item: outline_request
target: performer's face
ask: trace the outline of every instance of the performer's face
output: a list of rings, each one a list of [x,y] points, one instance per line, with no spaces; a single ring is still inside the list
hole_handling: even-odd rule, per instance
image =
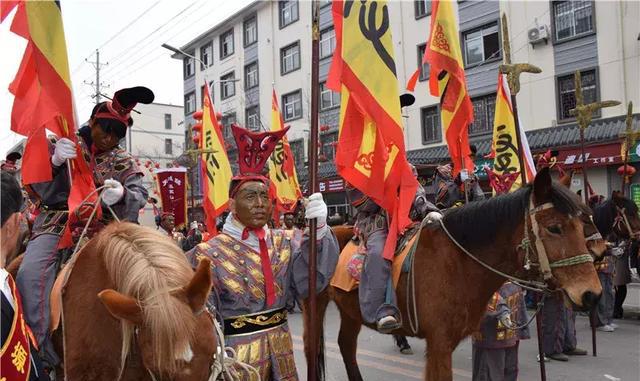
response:
[[[269,189],[267,185],[258,181],[251,181],[241,185],[230,205],[230,209],[234,214],[235,218],[244,225],[251,228],[261,228],[266,224],[271,216],[272,208],[272,204],[269,195]]]
[[[293,229],[295,221],[294,219],[294,215],[292,214],[287,214],[285,215],[284,216],[284,222],[286,229]]]
[[[91,126],[91,135],[94,146],[100,151],[109,151],[119,144],[119,139],[114,132],[108,132],[103,129],[97,121],[92,121]]]
[[[168,216],[164,218],[162,222],[162,227],[166,230],[170,232],[175,228],[175,218],[172,216]]]

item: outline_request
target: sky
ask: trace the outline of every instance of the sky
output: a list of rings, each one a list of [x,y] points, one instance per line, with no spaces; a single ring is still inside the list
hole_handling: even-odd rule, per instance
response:
[[[61,3],[77,119],[81,121],[87,120],[96,101],[90,96],[96,92],[91,84],[96,82],[96,71],[94,65],[86,61],[96,61],[95,49],[100,49],[100,62],[108,64],[101,67],[100,82],[105,85],[100,92],[111,96],[117,89],[140,85],[150,87],[155,92],[155,102],[183,105],[183,85],[181,61],[170,58],[171,52],[161,47],[162,42],[180,47],[233,14],[248,4],[250,0],[76,0],[62,0]],[[10,32],[9,28],[13,17],[13,13],[0,26],[0,128],[0,159],[4,158],[7,151],[22,138],[10,130],[10,119],[13,96],[7,89],[16,74],[26,46],[26,40]]]

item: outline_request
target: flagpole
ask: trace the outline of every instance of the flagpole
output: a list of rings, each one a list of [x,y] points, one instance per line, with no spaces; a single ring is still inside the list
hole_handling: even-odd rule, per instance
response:
[[[585,141],[584,132],[591,122],[592,114],[601,108],[617,106],[621,103],[617,101],[606,101],[596,102],[585,105],[582,91],[580,71],[576,71],[574,76],[575,86],[576,107],[569,111],[570,115],[575,116],[579,126],[580,132],[580,140],[582,161],[581,166],[583,177],[583,189],[585,204],[588,205],[589,196],[588,191],[588,182],[587,169],[588,165],[585,150]],[[597,305],[590,310],[590,321],[592,336],[592,354],[595,358],[597,355],[596,329],[595,324]]]
[[[311,71],[311,110],[309,156],[309,194],[315,193],[318,188],[318,181],[317,176],[318,168],[318,151],[319,85],[319,4],[318,0],[313,0],[311,4],[312,8],[312,53],[311,60],[312,64]],[[308,333],[309,347],[307,370],[307,381],[315,381],[317,378],[317,360],[318,342],[321,338],[316,336],[316,331],[320,328],[315,326],[320,323],[317,318],[316,286],[317,236],[317,220],[312,218],[309,222],[309,236],[310,246],[309,259],[309,294]]]
[[[521,187],[526,186],[527,182],[526,178],[525,159],[521,135],[521,130],[517,108],[517,94],[520,89],[519,77],[522,72],[535,73],[539,73],[543,70],[533,65],[527,64],[512,64],[511,62],[509,37],[507,19],[506,14],[502,14],[502,30],[503,38],[502,45],[504,64],[500,65],[499,69],[501,74],[506,74],[510,92],[511,104],[514,119],[514,123],[518,148],[517,152],[519,164],[521,183]],[[545,355],[543,350],[542,321],[539,311],[536,314],[536,326],[538,346],[538,351],[540,374],[541,381],[546,381]]]
[[[627,196],[627,185],[629,181],[629,176],[626,175],[626,172],[629,161],[630,150],[634,144],[636,139],[640,136],[640,132],[634,132],[632,127],[633,113],[633,105],[631,101],[628,104],[627,115],[625,121],[626,126],[626,130],[624,134],[624,157],[623,164],[624,172],[622,185],[622,189],[621,189],[623,196]]]

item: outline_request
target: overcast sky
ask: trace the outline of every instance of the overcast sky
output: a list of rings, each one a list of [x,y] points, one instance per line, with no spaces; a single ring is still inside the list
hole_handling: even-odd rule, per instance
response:
[[[179,47],[244,7],[250,0],[100,0],[62,0],[61,4],[74,94],[79,122],[87,119],[94,104],[93,87],[83,82],[96,82],[94,66],[84,60],[95,61],[95,49],[100,48],[100,63],[109,62],[101,69],[100,82],[110,86],[100,91],[108,95],[121,88],[139,85],[144,85],[152,89],[156,95],[155,102],[183,105],[183,91],[182,68],[180,61],[170,58],[170,52],[160,46],[163,42]],[[7,88],[13,79],[21,61],[26,44],[25,40],[9,31],[12,14],[0,26],[0,117],[0,159],[4,158],[6,152],[22,138],[10,131],[10,117],[13,98]]]

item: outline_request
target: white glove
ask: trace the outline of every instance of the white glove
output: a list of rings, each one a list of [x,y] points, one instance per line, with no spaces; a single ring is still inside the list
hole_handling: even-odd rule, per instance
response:
[[[112,179],[107,179],[104,183],[105,187],[102,192],[102,199],[105,204],[109,206],[113,205],[122,199],[124,192],[124,188],[121,183],[116,180]]]
[[[439,212],[435,211],[431,211],[433,212],[430,212],[426,215],[427,223],[431,223],[440,221],[443,217],[443,215]]]
[[[66,138],[61,138],[56,142],[55,146],[55,150],[51,159],[52,164],[57,167],[61,165],[68,159],[75,159],[77,156],[75,143],[70,140]]]
[[[504,314],[500,319],[501,324],[507,328],[513,328],[513,324],[512,322],[509,314]]]
[[[317,219],[318,226],[325,225],[326,223],[328,212],[327,206],[324,201],[321,193],[315,193],[310,195],[306,206],[305,219]]]
[[[197,221],[193,221],[192,223],[191,221],[190,228],[191,229],[197,229],[198,227],[198,223]]]
[[[631,276],[632,279],[636,281],[640,280],[640,278],[638,274],[638,270],[635,268],[630,268]]]
[[[616,246],[611,249],[611,255],[617,258],[622,257],[620,256],[624,255],[624,249],[626,249],[622,246]]]

